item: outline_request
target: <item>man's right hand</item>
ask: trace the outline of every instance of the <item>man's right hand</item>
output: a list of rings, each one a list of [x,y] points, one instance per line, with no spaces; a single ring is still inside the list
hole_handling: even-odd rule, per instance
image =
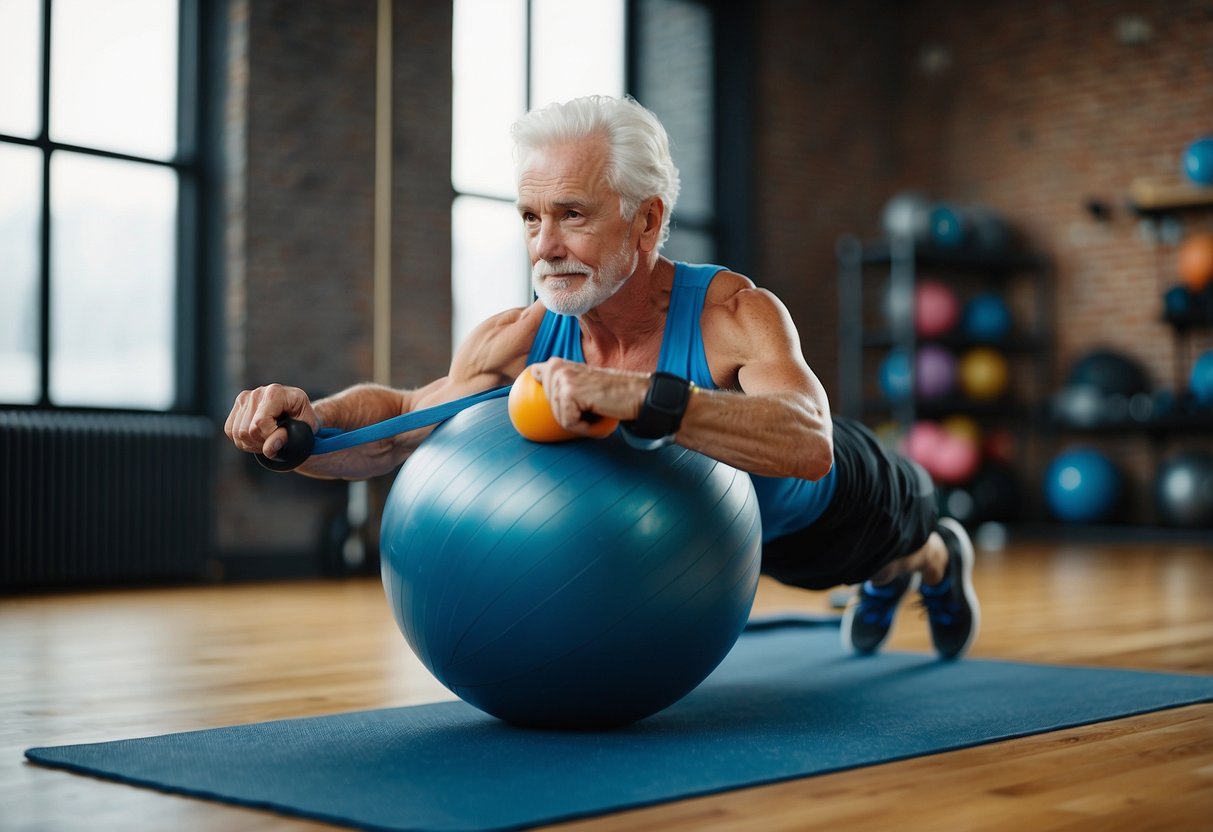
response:
[[[274,384],[244,391],[237,396],[224,428],[225,433],[240,450],[251,453],[259,453],[272,460],[286,441],[286,430],[277,425],[280,418],[290,418],[300,420],[308,424],[315,433],[319,428],[319,420],[306,393],[302,389]]]

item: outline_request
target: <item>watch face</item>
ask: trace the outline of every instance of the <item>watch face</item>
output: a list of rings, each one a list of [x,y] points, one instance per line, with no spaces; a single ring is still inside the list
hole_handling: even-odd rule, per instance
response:
[[[651,390],[650,400],[653,406],[663,411],[680,413],[683,409],[688,387],[687,382],[659,376],[654,379]]]

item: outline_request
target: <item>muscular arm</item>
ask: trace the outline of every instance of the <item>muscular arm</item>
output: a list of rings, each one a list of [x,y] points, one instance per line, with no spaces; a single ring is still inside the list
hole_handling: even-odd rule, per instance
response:
[[[503,312],[480,325],[457,351],[448,374],[414,390],[399,390],[378,385],[360,384],[312,404],[300,389],[271,385],[239,394],[224,430],[239,449],[273,456],[286,434],[276,424],[278,417],[284,415],[303,420],[315,430],[324,427],[351,430],[488,389],[511,381],[521,371],[542,311],[539,307]],[[363,479],[387,473],[405,460],[434,428],[426,427],[378,442],[365,444],[340,452],[314,456],[296,470],[305,475],[320,478]]]
[[[827,474],[832,465],[832,430],[828,415],[806,395],[786,390],[752,394],[729,391],[695,390],[677,437],[677,443],[757,475],[815,480]]]
[[[709,356],[737,356],[736,389],[695,390],[677,436],[678,443],[755,474],[818,480],[832,467],[832,427],[828,399],[821,384],[803,358],[796,329],[785,308],[772,294],[756,289],[739,291],[729,304],[708,311],[704,321],[704,337]]]

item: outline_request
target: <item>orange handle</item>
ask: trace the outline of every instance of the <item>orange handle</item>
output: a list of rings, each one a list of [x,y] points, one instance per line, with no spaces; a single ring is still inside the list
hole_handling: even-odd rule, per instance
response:
[[[511,387],[507,405],[509,415],[515,428],[524,438],[537,442],[556,442],[584,437],[580,434],[572,433],[559,424],[554,415],[542,386],[531,374],[530,369],[525,368]],[[619,420],[591,415],[587,420],[593,422],[588,435],[600,439],[613,433]]]

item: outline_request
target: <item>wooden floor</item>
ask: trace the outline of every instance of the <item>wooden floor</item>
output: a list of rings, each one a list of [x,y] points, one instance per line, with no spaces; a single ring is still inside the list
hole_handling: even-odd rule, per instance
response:
[[[21,754],[29,746],[106,740],[297,716],[415,703],[450,698],[413,659],[390,618],[377,580],[128,591],[0,599],[0,830],[83,830],[305,830],[331,827],[99,781],[25,764]],[[1213,830],[1213,708],[1210,703],[918,759],[725,794],[565,825],[564,830],[901,830]],[[1136,546],[1020,546],[980,555],[977,577],[985,624],[973,655],[1038,662],[1213,673],[1213,552],[1206,547]],[[826,597],[763,584],[758,609],[826,609]],[[900,614],[892,648],[927,649],[925,623],[911,607]]]

